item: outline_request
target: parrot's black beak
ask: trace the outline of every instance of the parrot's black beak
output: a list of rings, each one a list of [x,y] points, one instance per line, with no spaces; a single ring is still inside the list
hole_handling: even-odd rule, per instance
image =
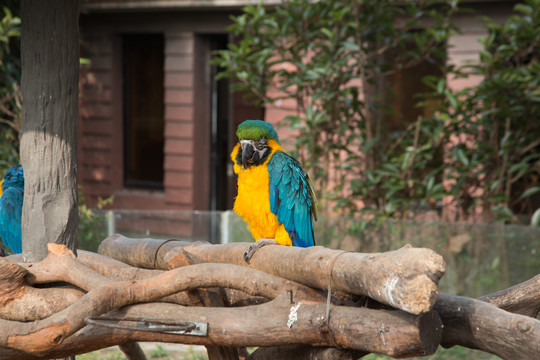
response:
[[[256,150],[253,141],[245,141],[245,140],[241,142],[242,156],[242,164],[244,167],[248,167],[258,162],[259,158],[259,154]]]

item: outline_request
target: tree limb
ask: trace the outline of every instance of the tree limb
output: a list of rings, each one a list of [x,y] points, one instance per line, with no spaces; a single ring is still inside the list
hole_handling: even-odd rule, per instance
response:
[[[87,326],[47,350],[43,349],[41,353],[32,353],[36,346],[28,341],[26,348],[18,347],[28,353],[18,352],[16,358],[21,360],[33,359],[38,355],[49,358],[61,357],[70,354],[78,354],[117,344],[139,341],[154,341],[189,344],[235,346],[284,346],[294,344],[347,348],[355,350],[385,354],[395,357],[400,357],[431,354],[437,349],[442,331],[440,319],[433,311],[418,317],[399,310],[377,310],[338,306],[331,306],[330,318],[326,328],[325,319],[326,305],[300,301],[291,303],[290,294],[283,294],[270,302],[260,305],[238,308],[229,308],[225,311],[221,308],[187,307],[172,304],[158,303],[134,305],[110,312],[110,316],[174,319],[185,321],[204,321],[208,323],[208,336],[195,336],[114,329],[92,325]],[[8,350],[0,350],[0,360],[13,358],[15,352]],[[297,306],[297,319],[288,327],[287,323],[291,316],[291,308]]]
[[[455,345],[459,345],[474,349],[479,349],[497,355],[504,359],[537,359],[540,352],[540,321],[522,315],[510,313],[486,302],[465,297],[449,295],[441,293],[434,309],[441,317],[444,326],[441,345],[445,347],[451,347]]]
[[[165,272],[152,278],[135,281],[125,281],[115,283],[88,269],[86,273],[92,273],[91,280],[96,282],[99,277],[104,284],[92,289],[75,303],[45,319],[29,323],[21,323],[0,319],[0,346],[23,350],[37,354],[56,347],[76,331],[82,328],[86,317],[103,314],[113,309],[136,303],[154,301],[176,292],[209,287],[228,287],[237,289],[253,295],[274,298],[284,291],[291,291],[291,297],[320,301],[325,298],[323,294],[300,284],[296,284],[256,270],[223,264],[198,264]],[[32,281],[69,281],[79,284],[83,281],[79,278],[83,266],[77,262],[73,254],[62,245],[49,244],[50,257],[42,262],[28,267],[32,271],[41,268],[46,274],[33,273]],[[64,271],[69,268],[63,263],[73,265],[73,271]]]
[[[501,309],[514,313],[536,318],[540,311],[540,275],[536,275],[536,276],[526,281],[501,291],[480,297],[481,298],[477,299],[494,305]]]
[[[414,314],[420,314],[430,310],[438,297],[438,282],[444,273],[445,263],[441,256],[428,249],[405,247],[395,251],[372,254],[366,254],[333,250],[318,246],[307,248],[280,246],[262,247],[254,256],[249,267],[322,290],[327,290],[331,279],[332,289],[353,294],[369,296],[378,301]],[[204,262],[215,263],[229,263],[246,267],[243,256],[251,243],[236,243],[221,245],[215,245],[199,242],[191,243],[150,239],[130,239],[116,234],[110,236],[102,242],[99,249],[100,253],[137,267],[167,269],[177,256],[184,250],[201,258]],[[403,270],[407,270],[407,277],[403,276]]]

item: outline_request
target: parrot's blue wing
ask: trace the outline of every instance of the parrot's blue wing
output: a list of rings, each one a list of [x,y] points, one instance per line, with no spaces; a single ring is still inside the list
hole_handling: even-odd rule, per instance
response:
[[[22,249],[21,223],[23,199],[24,195],[20,190],[14,188],[10,188],[2,192],[0,199],[0,236],[4,244],[11,249],[14,254],[21,253]]]
[[[317,215],[316,210],[315,197],[309,177],[298,161],[285,153],[277,150],[267,164],[269,175],[269,196],[271,210],[277,217],[278,222],[282,223],[288,232],[294,246],[303,247],[313,246],[315,243],[313,232],[313,222]]]

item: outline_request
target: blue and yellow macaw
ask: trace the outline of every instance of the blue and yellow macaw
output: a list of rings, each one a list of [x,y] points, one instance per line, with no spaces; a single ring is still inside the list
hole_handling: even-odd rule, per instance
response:
[[[234,163],[234,171],[238,176],[238,193],[234,205],[234,211],[246,221],[255,240],[264,239],[274,239],[278,244],[291,246],[306,247],[313,246],[315,242],[313,230],[313,220],[317,220],[316,200],[310,178],[298,161],[284,152],[279,141],[278,134],[270,123],[258,120],[247,120],[240,124],[236,133],[239,139],[231,154],[231,158]]]
[[[7,171],[3,179],[0,183],[0,237],[5,245],[11,249],[14,254],[22,253],[22,242],[21,227],[22,209],[24,194],[24,180],[23,169],[21,165],[15,165]]]

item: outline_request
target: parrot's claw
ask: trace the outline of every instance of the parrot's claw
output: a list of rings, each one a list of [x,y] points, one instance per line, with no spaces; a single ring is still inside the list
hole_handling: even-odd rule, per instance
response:
[[[261,238],[249,247],[247,251],[244,253],[243,258],[246,263],[249,264],[252,257],[255,253],[258,250],[262,247],[268,245],[278,245],[280,244],[273,239]]]

